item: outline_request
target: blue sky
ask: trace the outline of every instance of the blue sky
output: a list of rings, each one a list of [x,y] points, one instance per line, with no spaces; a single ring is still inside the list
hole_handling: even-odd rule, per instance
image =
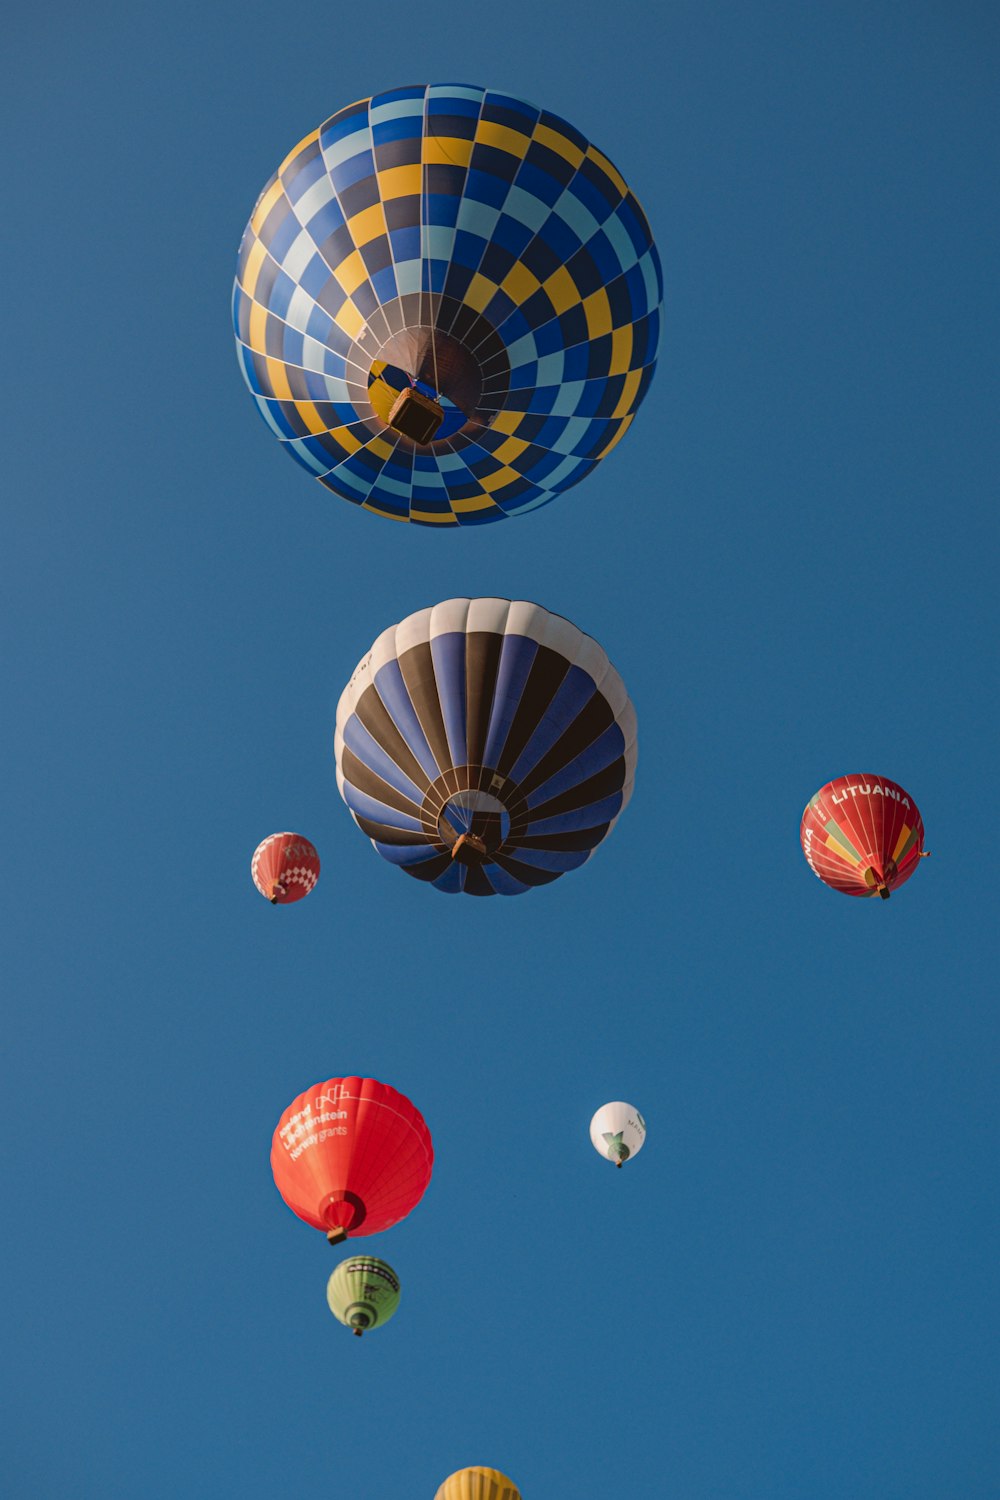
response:
[[[996,711],[996,13],[985,4],[794,4],[536,5],[281,9],[219,3],[25,9],[7,25],[4,427],[8,640],[5,1161],[8,1491],[14,1496],[273,1497],[331,1485],[362,1500],[418,1500],[467,1463],[500,1466],[531,1500],[648,1493],[676,1500],[983,1500],[998,1493],[995,884],[990,852]],[[290,146],[342,104],[403,82],[459,78],[509,90],[567,117],[616,161],[645,205],[664,261],[666,330],[657,378],[629,436],[583,485],[536,514],[451,536],[376,521],[325,492],[285,457],[254,411],[231,349],[229,298],[237,245],[257,193]],[[636,795],[586,869],[515,901],[447,899],[390,869],[355,829],[335,790],[331,737],[340,688],[382,627],[458,593],[535,598],[597,637],[621,671],[640,717]],[[400,1313],[383,1333],[356,1342],[326,1312],[324,1287],[336,1257],[280,1203],[268,1171],[269,1136],[284,1105],[316,1079],[354,1071],[392,1082],[425,1112],[438,1153],[431,1189],[408,1221],[362,1246],[392,1262],[404,1283]],[[889,905],[841,899],[813,879],[797,845],[803,803],[829,777],[857,769],[891,775],[918,800],[933,857]],[[254,844],[277,828],[300,829],[320,846],[324,877],[307,902],[272,912],[248,879]],[[650,1125],[643,1157],[617,1174],[591,1151],[589,1116],[608,1098],[630,1099]]]

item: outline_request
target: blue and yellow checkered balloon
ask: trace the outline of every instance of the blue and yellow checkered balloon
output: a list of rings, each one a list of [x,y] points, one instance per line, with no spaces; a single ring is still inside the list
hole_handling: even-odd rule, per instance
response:
[[[243,236],[233,299],[240,362],[260,412],[290,453],[330,490],[380,516],[427,525],[479,524],[538,507],[581,480],[626,433],[656,366],[662,292],[659,259],[642,209],[613,164],[564,120],[520,100],[470,85],[439,84],[398,89],[349,105],[298,144],[265,188]],[[414,428],[397,415],[406,400],[419,407]],[[437,426],[429,440],[414,436],[424,419]]]

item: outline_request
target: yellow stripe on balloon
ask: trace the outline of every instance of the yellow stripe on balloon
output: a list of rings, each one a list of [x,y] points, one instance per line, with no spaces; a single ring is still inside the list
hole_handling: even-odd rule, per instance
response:
[[[911,836],[912,830],[908,825],[904,825],[892,855],[893,861],[897,861],[906,843]]]
[[[589,145],[586,154],[587,158],[595,163],[612,182],[623,198],[627,196],[628,190],[626,183],[612,163],[594,145]]]
[[[544,289],[557,315],[560,315],[569,308],[580,303],[581,299],[579,288],[565,267],[561,267],[544,282]]]
[[[479,119],[476,135],[476,142],[502,150],[520,160],[524,158],[531,143],[531,138],[518,131],[491,121]]]
[[[259,234],[260,230],[278,199],[282,196],[284,191],[280,178],[274,181],[269,189],[263,194],[256,207],[250,221],[250,227],[255,234]]]
[[[252,299],[254,295],[261,267],[266,259],[267,253],[263,244],[259,239],[255,239],[249,252],[242,272],[241,285],[245,293]]]
[[[471,139],[427,135],[423,137],[422,160],[427,165],[454,165],[467,168],[470,160],[473,144]]]
[[[314,142],[318,141],[320,133],[319,127],[301,140],[288,154],[281,164],[278,170],[278,177],[281,178],[286,169],[296,161],[304,150]]]
[[[353,250],[337,267],[335,273],[337,282],[348,295],[352,294],[360,284],[368,279],[368,271],[358,250]]]
[[[535,128],[534,135],[534,140],[554,151],[570,164],[574,169],[578,168],[584,157],[584,152],[564,135],[543,124],[539,123]]]
[[[831,833],[826,840],[826,847],[827,847],[845,861],[850,863],[853,867],[858,868],[861,862],[837,839]]]

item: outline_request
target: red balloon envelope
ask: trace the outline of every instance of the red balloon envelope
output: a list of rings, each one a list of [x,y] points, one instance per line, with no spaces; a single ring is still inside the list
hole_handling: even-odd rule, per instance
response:
[[[317,850],[309,840],[295,832],[274,833],[263,841],[254,852],[251,864],[251,874],[257,889],[274,904],[289,904],[310,893],[317,881],[320,871],[320,862]]]
[[[391,1227],[407,1215],[421,1198],[431,1178],[433,1151],[430,1134],[421,1114],[405,1096],[375,1080],[350,1077],[319,1083],[298,1097],[283,1113],[273,1136],[271,1162],[276,1187],[293,1212],[312,1226],[326,1231],[332,1242],[351,1236],[372,1234]]]
[[[800,832],[803,850],[810,867],[824,883],[849,895],[889,897],[890,892],[910,878],[923,854],[924,827],[918,809],[903,788],[886,778],[872,775],[851,775],[833,780],[816,793],[804,811]]]

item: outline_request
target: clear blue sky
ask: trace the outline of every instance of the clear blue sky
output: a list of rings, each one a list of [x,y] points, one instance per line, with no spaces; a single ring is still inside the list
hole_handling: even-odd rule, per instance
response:
[[[280,1497],[332,1489],[360,1500],[428,1500],[451,1470],[479,1462],[504,1468],[530,1500],[653,1495],[675,1500],[980,1500],[1000,1494],[997,1405],[995,704],[998,19],[987,3],[741,3],[435,5],[63,4],[6,21],[3,392],[7,652],[5,1146],[6,1493],[14,1497]],[[563,114],[613,158],[645,204],[665,265],[666,333],[658,374],[632,432],[592,477],[539,513],[450,536],[390,525],[327,494],[283,454],[254,411],[232,350],[228,303],[239,238],[257,193],[290,146],[343,103],[402,82],[458,78],[506,89]],[[353,826],[335,790],[334,709],[346,677],[382,627],[456,593],[535,598],[597,637],[622,672],[640,716],[637,793],[588,867],[522,899],[482,902],[441,897],[386,866]],[[382,1334],[353,1341],[324,1306],[333,1252],[281,1205],[268,1172],[270,1134],[282,1108],[314,1080],[352,1071],[383,1078],[414,1098],[432,1129],[438,1158],[429,1193],[404,1225],[364,1243],[402,1276],[401,1312]],[[814,880],[797,845],[802,805],[827,778],[855,769],[891,775],[917,798],[933,857],[891,903],[847,901]],[[273,912],[250,885],[253,845],[281,827],[315,839],[325,873],[306,903]],[[642,1158],[617,1174],[589,1146],[590,1113],[614,1097],[633,1101],[650,1125]]]

